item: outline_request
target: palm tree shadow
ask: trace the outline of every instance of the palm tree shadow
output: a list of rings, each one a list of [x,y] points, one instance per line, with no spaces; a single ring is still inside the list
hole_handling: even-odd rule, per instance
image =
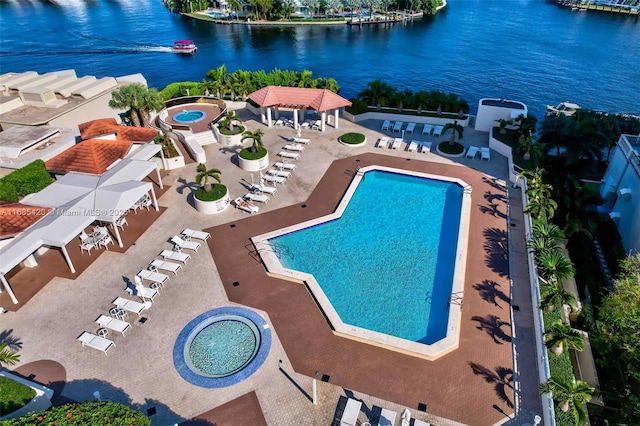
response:
[[[477,289],[484,301],[492,303],[497,307],[502,308],[498,302],[498,299],[507,303],[510,303],[510,299],[505,293],[498,289],[500,286],[500,284],[492,280],[483,280],[483,283],[474,284],[472,288]]]
[[[474,374],[482,376],[487,383],[494,384],[495,391],[499,398],[506,403],[509,408],[514,408],[512,400],[514,391],[513,384],[513,370],[505,367],[496,367],[492,370],[477,363],[470,362],[469,364]],[[510,389],[511,396],[506,393]]]
[[[479,207],[480,211],[484,214],[488,214],[494,217],[505,219],[507,218],[507,215],[499,210],[498,208],[498,204],[492,203],[491,203],[487,206],[481,206]]]
[[[472,321],[478,322],[478,326],[476,328],[481,331],[485,331],[492,339],[497,344],[510,343],[512,340],[511,336],[503,331],[501,327],[510,326],[509,322],[504,321],[495,315],[489,314],[486,318],[479,316],[473,316]]]
[[[485,238],[484,249],[486,253],[485,258],[485,263],[493,271],[504,277],[508,276],[509,269],[508,258],[508,248],[507,231],[497,228],[487,228],[482,232]]]
[[[499,191],[505,191],[506,187],[502,184],[498,182],[495,178],[491,179],[490,179],[485,176],[481,178],[483,182],[489,185],[495,189]]]
[[[187,189],[192,193],[196,191],[196,190],[201,187],[195,181],[191,182],[187,182],[185,178],[180,178],[177,180],[181,185],[176,188],[179,194],[183,194],[186,189],[187,191]]]
[[[490,203],[495,205],[494,201],[497,200],[502,203],[506,203],[506,197],[504,194],[500,193],[495,194],[489,191],[485,191],[484,195],[482,196]]]
[[[13,335],[13,329],[9,329],[7,330],[3,330],[0,334],[0,343],[7,343],[7,348],[14,352],[21,350],[23,345],[21,340],[17,337]]]

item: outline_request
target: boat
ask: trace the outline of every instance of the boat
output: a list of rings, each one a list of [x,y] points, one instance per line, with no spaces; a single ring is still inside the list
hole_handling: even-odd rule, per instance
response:
[[[547,115],[558,115],[562,114],[568,116],[572,115],[578,110],[582,108],[578,105],[567,101],[559,103],[557,106],[546,105]]]
[[[197,50],[196,46],[192,40],[178,40],[174,42],[172,49],[174,53],[185,54],[194,54]]]

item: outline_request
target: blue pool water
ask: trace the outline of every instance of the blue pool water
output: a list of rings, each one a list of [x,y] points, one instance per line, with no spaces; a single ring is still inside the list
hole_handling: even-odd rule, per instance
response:
[[[280,254],[280,260],[284,267],[313,274],[343,322],[349,324],[416,342],[431,344],[445,337],[447,329],[449,297],[451,293],[462,202],[462,187],[454,183],[381,171],[368,171],[359,185],[341,218],[269,240],[271,244],[281,247],[275,252],[288,252],[292,255]]]
[[[172,118],[177,122],[182,123],[193,123],[202,120],[206,115],[203,111],[197,110],[190,110],[188,111],[184,111],[177,114]]]

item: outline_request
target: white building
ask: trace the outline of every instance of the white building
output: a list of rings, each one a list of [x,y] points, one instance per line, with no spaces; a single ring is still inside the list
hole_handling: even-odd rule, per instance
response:
[[[475,124],[475,130],[485,132],[489,132],[491,128],[498,125],[496,121],[500,119],[508,120],[512,120],[521,115],[528,117],[528,108],[524,103],[517,101],[501,99],[484,98],[479,101],[477,114]]]
[[[610,163],[601,184],[600,193],[604,200],[603,206],[618,227],[625,250],[629,251],[640,252],[640,135],[635,136],[622,134],[611,157]]]

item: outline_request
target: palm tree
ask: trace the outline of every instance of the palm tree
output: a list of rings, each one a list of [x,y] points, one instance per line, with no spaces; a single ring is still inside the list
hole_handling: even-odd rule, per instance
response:
[[[560,320],[551,324],[545,331],[545,343],[547,348],[557,356],[561,355],[563,352],[563,345],[566,341],[567,346],[578,351],[582,351],[584,348],[584,339],[581,333],[571,328],[571,326]]]
[[[464,127],[458,123],[455,119],[453,123],[447,123],[443,128],[443,132],[445,132],[449,130],[451,130],[451,134],[449,142],[449,146],[453,146],[455,142],[455,136],[457,132],[459,138],[463,138]]]
[[[241,139],[243,141],[246,139],[252,139],[253,143],[249,150],[251,152],[255,153],[263,146],[262,141],[262,137],[264,134],[262,130],[258,129],[253,132],[249,131],[245,131]]]
[[[198,173],[196,176],[196,181],[200,186],[204,182],[203,188],[205,192],[210,192],[212,188],[211,184],[209,182],[209,178],[213,179],[219,183],[221,183],[220,175],[222,172],[217,169],[208,169],[205,163],[199,163],[196,169]]]
[[[379,79],[377,79],[368,83],[367,88],[358,94],[358,98],[364,101],[370,106],[377,105],[386,106],[390,102],[396,90],[391,86],[383,82]]]
[[[546,308],[548,312],[554,312],[556,307],[560,307],[564,305],[569,305],[571,312],[575,312],[577,310],[576,305],[576,296],[567,291],[560,285],[556,283],[550,283],[545,285],[541,289],[541,295],[540,308],[545,309]]]
[[[583,407],[591,398],[595,391],[595,389],[589,386],[586,382],[580,381],[572,381],[555,377],[551,377],[547,382],[541,386],[542,393],[551,393],[554,400],[558,403],[560,408],[563,412],[567,412],[571,409],[577,425],[586,425],[587,421],[586,413]]]
[[[228,0],[227,4],[228,4],[230,10],[233,12],[236,19],[237,20],[239,19],[238,12],[243,9],[242,8],[242,3],[238,0]]]
[[[148,123],[149,113],[160,109],[163,105],[159,92],[154,88],[148,88],[144,85],[139,83],[129,84],[131,85],[122,86],[112,92],[112,98],[109,102],[109,107],[115,109],[127,109],[127,113],[130,117],[133,124],[138,127],[146,126]]]
[[[16,352],[13,351],[8,348],[9,344],[8,342],[2,342],[0,345],[0,365],[12,366],[18,363],[20,359],[20,355]]]
[[[523,209],[524,213],[529,214],[535,218],[551,218],[553,217],[558,206],[556,202],[550,197],[550,191],[547,187],[551,186],[545,184],[543,187],[539,188],[541,194],[530,198],[527,206]]]
[[[524,160],[530,160],[532,156],[536,165],[538,160],[543,154],[542,145],[536,143],[536,137],[531,135],[530,133],[525,133],[520,136],[518,140],[518,146],[520,154],[522,154]]]
[[[235,129],[235,122],[240,120],[240,117],[233,111],[227,110],[223,120],[220,122],[221,127],[226,127],[232,133]]]
[[[561,229],[557,225],[550,223],[545,220],[535,220],[532,229],[533,236],[527,243],[528,248],[534,251],[537,257],[538,256],[551,251],[560,249],[560,243],[565,239],[565,235]]]
[[[554,283],[559,283],[574,276],[575,274],[575,269],[570,259],[560,251],[554,250],[540,255],[536,260],[539,272],[547,281]]]

